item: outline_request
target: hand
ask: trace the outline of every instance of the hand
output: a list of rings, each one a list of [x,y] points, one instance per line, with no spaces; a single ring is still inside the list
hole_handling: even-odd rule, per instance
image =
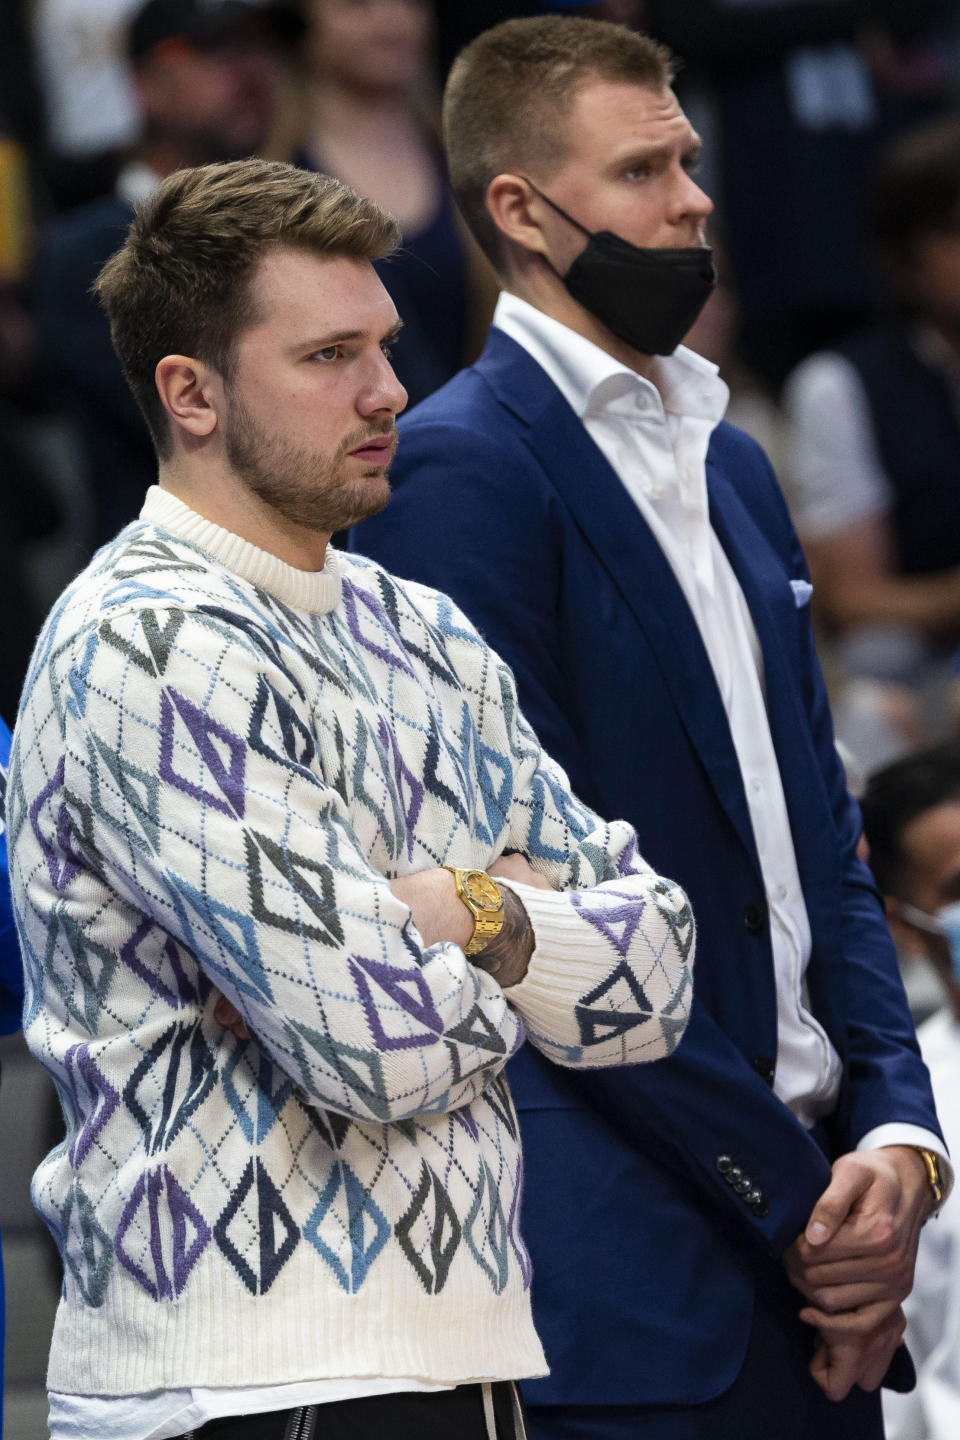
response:
[[[844,1400],[854,1385],[871,1392],[880,1386],[898,1346],[902,1345],[906,1319],[900,1307],[870,1335],[832,1339],[821,1332],[810,1368],[811,1376],[829,1398],[834,1401]]]
[[[250,1032],[245,1023],[239,1010],[223,995],[219,995],[214,1007],[214,1017],[217,1022],[233,1033],[236,1038],[243,1040],[250,1038]]]
[[[390,883],[393,893],[410,909],[412,919],[426,948],[445,941],[463,948],[473,935],[473,919],[468,909],[457,896],[455,879],[449,871],[439,867],[421,871],[394,879]]]
[[[500,856],[487,867],[487,873],[494,879],[501,878],[547,890],[554,888],[540,873],[535,870],[525,856],[518,852]]]
[[[893,1317],[911,1289],[920,1229],[934,1206],[921,1157],[908,1146],[893,1146],[871,1151],[851,1152],[834,1163],[832,1181],[814,1208],[805,1232],[786,1253],[785,1264],[792,1283],[810,1302],[799,1317],[835,1339],[870,1336]]]

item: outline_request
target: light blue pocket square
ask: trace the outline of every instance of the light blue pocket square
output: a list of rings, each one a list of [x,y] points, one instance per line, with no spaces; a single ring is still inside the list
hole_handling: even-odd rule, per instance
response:
[[[793,592],[796,608],[801,608],[809,603],[813,590],[812,584],[807,581],[799,579],[791,579],[790,585]]]

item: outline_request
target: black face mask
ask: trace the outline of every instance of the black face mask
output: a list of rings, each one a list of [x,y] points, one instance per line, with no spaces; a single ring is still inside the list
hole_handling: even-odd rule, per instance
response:
[[[718,280],[710,247],[668,248],[640,248],[610,231],[590,232],[528,180],[528,184],[564,219],[588,236],[588,244],[561,278],[571,296],[622,341],[643,355],[667,355],[673,353],[702,310]]]

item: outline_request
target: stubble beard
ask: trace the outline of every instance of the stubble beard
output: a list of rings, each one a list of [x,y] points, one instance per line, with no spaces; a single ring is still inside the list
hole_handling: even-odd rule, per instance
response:
[[[311,451],[291,444],[260,426],[240,400],[232,396],[224,439],[225,453],[230,466],[247,488],[286,522],[319,534],[333,534],[381,511],[389,501],[390,487],[386,465],[366,467],[350,479],[350,453],[367,441],[386,432],[382,421],[377,429],[366,428],[349,434],[333,453]]]

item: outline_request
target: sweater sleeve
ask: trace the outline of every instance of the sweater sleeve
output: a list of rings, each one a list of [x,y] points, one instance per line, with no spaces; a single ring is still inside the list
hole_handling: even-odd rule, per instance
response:
[[[159,946],[170,936],[233,1003],[265,1051],[294,1080],[304,1101],[362,1120],[395,1121],[428,1111],[451,1111],[469,1102],[493,1080],[522,1041],[524,1028],[494,980],[472,967],[457,947],[444,943],[425,948],[408,909],[364,857],[339,791],[323,779],[302,684],[255,631],[198,613],[173,610],[117,613],[83,654],[62,656],[66,738],[64,793],[70,822],[37,806],[42,842],[61,867],[62,921],[56,941],[66,970],[72,934],[81,922],[101,940],[114,922],[106,912],[113,903],[123,923],[152,925]],[[96,876],[103,887],[102,913],[91,923],[92,892]],[[142,954],[146,940],[120,932],[111,946],[127,944]]]
[[[457,647],[458,659],[472,679],[468,687],[483,701],[476,705],[481,744],[509,751],[514,760],[513,796],[505,810],[498,853],[519,851],[556,887],[551,891],[504,880],[522,901],[534,929],[535,947],[525,978],[506,992],[511,1005],[523,1016],[528,1039],[553,1060],[566,1066],[590,1068],[657,1060],[673,1052],[683,1033],[690,1013],[695,930],[692,910],[682,887],[656,874],[638,853],[636,833],[625,821],[604,822],[572,795],[566,773],[544,753],[519,709],[513,675],[448,599],[440,597],[440,624]]]

